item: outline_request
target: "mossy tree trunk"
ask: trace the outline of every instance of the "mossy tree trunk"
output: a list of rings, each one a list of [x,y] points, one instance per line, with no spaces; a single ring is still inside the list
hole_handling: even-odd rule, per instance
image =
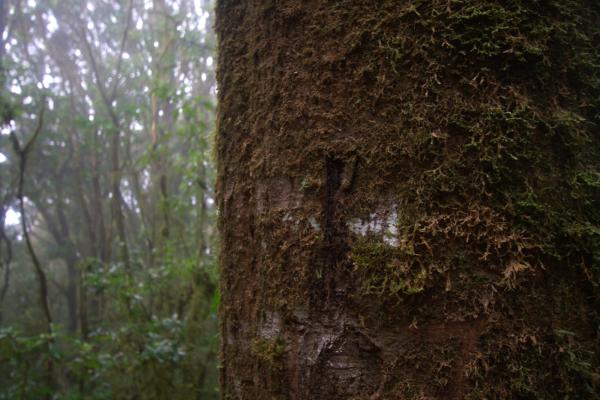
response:
[[[600,2],[590,0],[506,1],[373,1],[220,0],[217,5],[219,43],[218,194],[221,241],[222,392],[225,399],[544,399],[595,398],[599,389],[598,323],[600,270]]]

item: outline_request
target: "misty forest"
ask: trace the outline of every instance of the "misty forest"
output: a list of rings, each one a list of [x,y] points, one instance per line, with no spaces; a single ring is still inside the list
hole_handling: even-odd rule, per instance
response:
[[[0,399],[393,400],[600,400],[600,1],[591,0],[0,0]]]
[[[2,65],[2,129],[0,139],[0,261],[0,399],[83,398],[105,399],[128,398],[216,399],[218,342],[216,314],[219,302],[215,261],[215,246],[212,138],[214,130],[215,91],[213,15],[210,0],[88,1],[2,0],[0,58]]]

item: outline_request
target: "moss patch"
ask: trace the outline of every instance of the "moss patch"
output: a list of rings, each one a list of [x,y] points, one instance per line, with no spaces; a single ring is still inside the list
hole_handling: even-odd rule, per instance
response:
[[[285,350],[284,340],[280,338],[274,339],[257,339],[252,342],[251,353],[261,361],[273,368],[281,367]]]

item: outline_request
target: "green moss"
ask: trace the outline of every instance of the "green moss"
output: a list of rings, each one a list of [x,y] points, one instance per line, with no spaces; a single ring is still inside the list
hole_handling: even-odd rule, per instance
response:
[[[252,355],[256,357],[271,368],[277,369],[282,366],[283,358],[285,354],[285,344],[282,338],[267,339],[259,338],[252,341],[251,351]]]
[[[582,171],[577,174],[576,180],[573,185],[583,185],[587,189],[600,189],[600,172],[594,171]]]
[[[588,350],[578,342],[575,333],[567,330],[555,330],[555,336],[557,341],[560,346],[557,356],[559,360],[560,371],[559,376],[564,388],[565,392],[572,394],[586,397],[597,395],[597,390],[600,386],[600,373],[594,368],[594,353]]]
[[[527,217],[534,216],[536,220],[543,217],[546,211],[543,203],[536,199],[535,194],[530,192],[521,197],[515,196],[516,204],[515,202],[516,211],[522,215]]]
[[[352,248],[351,257],[355,273],[361,282],[361,291],[363,295],[394,296],[403,295],[413,295],[423,291],[428,277],[428,272],[424,267],[419,267],[413,262],[416,255],[410,243],[405,243],[400,247],[392,247],[376,237],[359,238]]]
[[[547,333],[526,331],[517,331],[500,339],[496,338],[490,333],[482,339],[482,349],[487,356],[481,356],[469,367],[468,376],[476,388],[467,399],[491,398],[489,399],[513,398],[539,400],[555,398],[557,391],[562,394],[560,398],[580,399],[595,398],[600,380],[600,376],[594,366],[593,352],[586,350],[586,346],[578,341],[575,333],[565,330],[557,329],[547,337]],[[550,362],[557,364],[557,372],[550,374],[540,374]],[[501,370],[490,370],[486,365],[504,365]]]

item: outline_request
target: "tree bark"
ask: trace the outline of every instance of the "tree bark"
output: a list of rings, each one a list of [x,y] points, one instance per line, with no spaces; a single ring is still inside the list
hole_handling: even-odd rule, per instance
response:
[[[600,4],[592,1],[507,2],[471,1],[255,1],[220,0],[217,4],[217,31],[219,38],[218,197],[221,244],[221,388],[224,399],[478,399],[593,397],[598,394],[598,295],[600,250],[598,238],[600,145],[598,131],[600,104]]]

